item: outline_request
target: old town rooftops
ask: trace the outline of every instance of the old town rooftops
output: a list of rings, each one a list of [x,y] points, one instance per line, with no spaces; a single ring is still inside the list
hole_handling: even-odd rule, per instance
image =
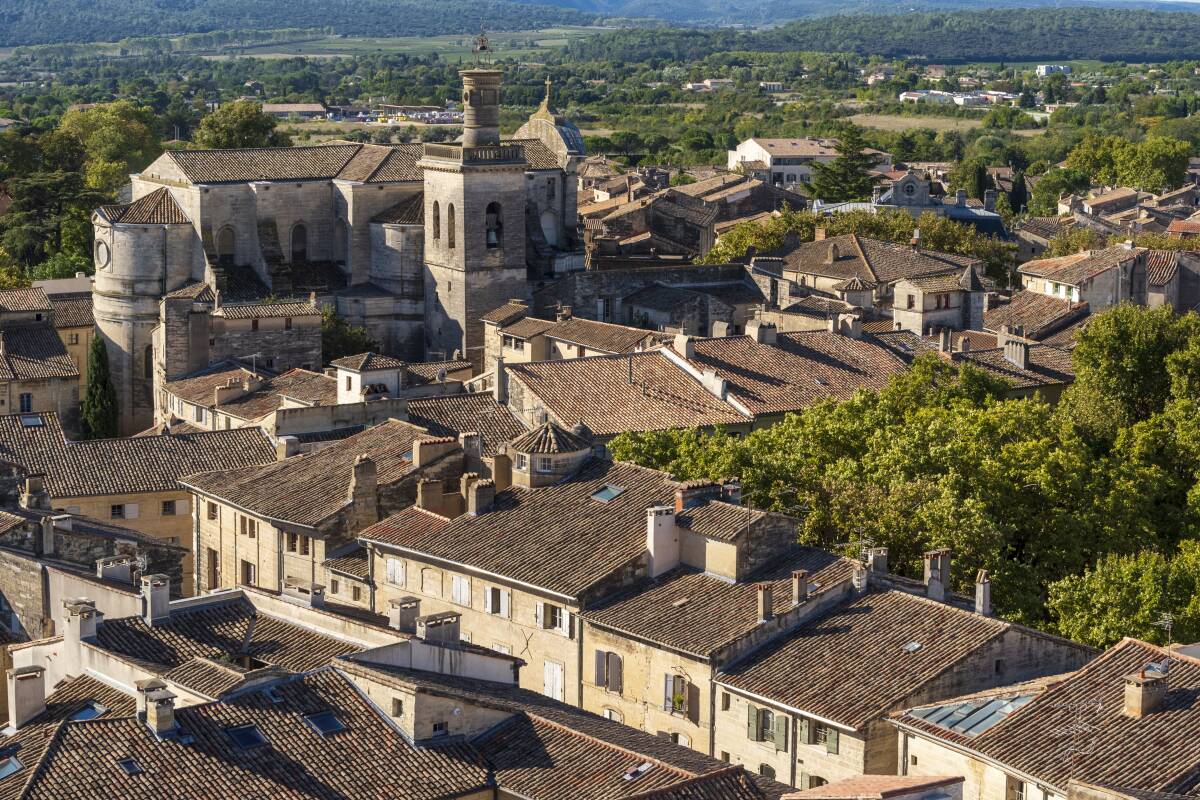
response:
[[[105,205],[100,207],[97,213],[108,222],[115,224],[142,225],[177,224],[190,224],[190,220],[165,187],[154,191],[128,204],[120,205]]]
[[[168,394],[207,408],[219,408],[221,412],[246,420],[258,420],[279,408],[283,403],[285,397],[309,405],[332,405],[337,403],[337,387],[335,379],[323,374],[297,368],[278,375],[272,375],[254,372],[239,362],[225,361],[211,366],[199,373],[165,384],[164,389]],[[238,394],[215,403],[216,393],[222,388],[243,387]]]
[[[938,252],[852,234],[848,234],[796,245],[782,254],[786,271],[844,280],[856,277],[874,285],[891,283],[901,279],[941,273],[960,273],[967,265],[982,268],[982,262],[974,257]]]
[[[1129,789],[1195,795],[1200,789],[1200,737],[1194,735],[1200,728],[1200,713],[1195,700],[1200,687],[1200,659],[1135,640],[1125,639],[1074,673],[1030,686],[1019,685],[914,708],[896,715],[895,722],[903,728],[1004,765],[1005,770],[1026,775],[1064,795],[1069,780],[1120,786]],[[982,730],[963,731],[943,725],[929,709],[957,702],[1004,697],[1025,699],[1000,721]],[[1126,678],[1167,662],[1169,666],[1166,691],[1157,704],[1139,718],[1125,713]],[[1087,748],[1078,747],[1078,737],[1061,733],[1079,724],[1078,709],[1086,707]]]
[[[55,499],[102,495],[179,490],[178,479],[198,471],[232,469],[274,462],[276,458],[274,447],[260,428],[253,428],[175,435],[165,435],[83,441],[66,441],[56,415],[49,413],[0,416],[0,460],[18,465],[27,472],[44,474],[46,488]]]
[[[413,450],[419,439],[428,438],[422,429],[398,420],[391,420],[321,449],[265,465],[192,474],[179,482],[185,487],[270,520],[314,529],[347,505],[355,460],[364,453],[376,463],[378,485],[398,482],[413,471]]]
[[[491,392],[474,392],[410,399],[407,404],[409,421],[426,429],[434,436],[455,436],[468,432],[480,434],[482,455],[488,458],[497,454],[505,443],[525,433],[526,429],[507,406],[496,401]]]

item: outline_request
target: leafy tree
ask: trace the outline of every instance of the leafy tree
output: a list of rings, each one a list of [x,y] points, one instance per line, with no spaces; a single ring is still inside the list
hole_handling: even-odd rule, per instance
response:
[[[85,170],[86,182],[89,187],[104,192],[112,192],[127,182],[130,173],[138,171],[147,165],[162,152],[158,121],[152,109],[124,100],[89,109],[68,111],[63,117],[58,128],[59,132],[80,141],[85,154]]]
[[[74,277],[76,273],[93,274],[94,266],[92,260],[86,257],[65,252],[58,252],[33,268],[30,275],[33,280],[47,280]]]
[[[1051,239],[1044,256],[1048,258],[1070,255],[1088,250],[1103,248],[1105,244],[1104,239],[1091,228],[1079,227],[1061,232]]]
[[[13,200],[8,212],[0,217],[0,244],[20,263],[27,266],[38,263],[63,248],[65,234],[72,224],[86,224],[92,208],[105,201],[105,195],[86,187],[82,176],[76,172],[38,172],[8,181],[8,188]]]
[[[1046,216],[1056,214],[1059,195],[1085,191],[1091,186],[1091,178],[1089,173],[1073,169],[1052,169],[1044,175],[1032,191],[1029,209],[1032,214]]]
[[[82,407],[83,437],[96,439],[117,437],[119,430],[117,398],[111,382],[111,377],[106,345],[102,337],[96,336],[91,343],[88,359],[88,384]]]
[[[196,133],[195,141],[198,146],[208,149],[248,148],[255,147],[285,147],[291,145],[290,137],[276,129],[276,119],[263,113],[257,103],[247,100],[239,100],[222,106],[202,119]]]
[[[323,356],[327,362],[346,356],[379,350],[379,345],[369,334],[365,328],[352,326],[331,307],[324,307],[322,311],[321,327]]]
[[[874,165],[874,160],[871,155],[865,152],[867,146],[862,129],[854,125],[846,125],[840,131],[838,137],[837,157],[828,163],[817,162],[813,164],[812,189],[814,195],[825,202],[839,202],[869,199],[876,181],[871,171]]]
[[[982,199],[986,190],[990,187],[991,183],[986,164],[980,159],[971,159],[958,163],[950,176],[950,182],[953,188],[965,190],[969,198]]]

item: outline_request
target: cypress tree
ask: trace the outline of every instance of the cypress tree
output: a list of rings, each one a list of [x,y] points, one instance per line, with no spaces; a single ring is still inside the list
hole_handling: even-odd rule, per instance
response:
[[[815,196],[825,202],[844,202],[870,199],[877,178],[870,172],[874,165],[874,159],[863,151],[867,146],[860,127],[848,125],[840,132],[837,150],[838,156],[829,163],[814,163],[812,189]]]
[[[1009,197],[1010,205],[1014,213],[1021,214],[1025,209],[1029,200],[1029,195],[1026,181],[1023,171],[1014,171],[1012,183],[1012,190]]]
[[[118,433],[118,421],[117,398],[112,384],[106,345],[102,337],[96,335],[91,345],[88,358],[88,385],[82,409],[83,434],[85,438],[95,439],[116,437]]]

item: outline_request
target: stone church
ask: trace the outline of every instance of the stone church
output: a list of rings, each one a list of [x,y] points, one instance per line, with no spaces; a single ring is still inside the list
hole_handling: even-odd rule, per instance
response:
[[[366,327],[385,353],[410,360],[465,358],[482,367],[484,340],[480,316],[511,298],[529,299],[543,281],[584,267],[576,210],[576,167],[584,152],[580,130],[553,111],[549,81],[544,102],[510,140],[499,132],[500,71],[475,67],[462,71],[465,118],[462,143],[384,146],[342,142],[291,148],[169,151],[132,178],[133,203],[99,208],[92,217],[95,233],[94,309],[97,329],[107,345],[125,435],[152,425],[155,389],[223,357],[260,358],[259,365],[277,369],[322,367],[316,305],[332,305],[353,324]]]

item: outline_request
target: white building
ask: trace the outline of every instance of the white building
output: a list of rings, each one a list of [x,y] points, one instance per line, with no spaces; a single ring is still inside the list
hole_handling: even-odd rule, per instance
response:
[[[1036,74],[1040,77],[1046,77],[1052,74],[1059,74],[1070,75],[1073,69],[1068,65],[1045,64],[1036,66]]]
[[[727,169],[753,174],[777,187],[794,187],[797,183],[810,183],[813,163],[829,163],[837,157],[837,141],[833,139],[799,138],[792,139],[780,138],[752,138],[742,142],[733,150],[727,151]],[[881,170],[890,170],[892,162],[890,154],[869,148],[868,153],[875,157],[877,166]]]

